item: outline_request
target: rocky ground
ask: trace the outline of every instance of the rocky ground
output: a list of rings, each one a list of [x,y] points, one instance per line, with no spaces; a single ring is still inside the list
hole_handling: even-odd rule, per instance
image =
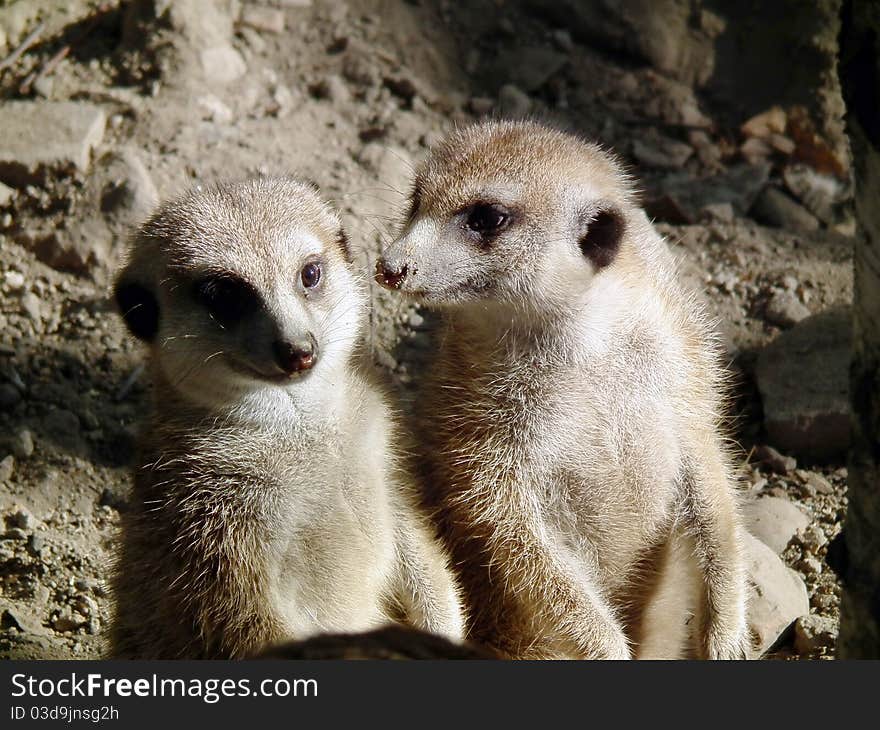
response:
[[[341,210],[366,267],[393,229],[413,165],[449,126],[489,115],[535,115],[588,135],[619,152],[641,184],[645,205],[681,259],[683,272],[719,318],[734,384],[731,429],[743,463],[753,595],[751,622],[759,649],[774,657],[828,658],[834,654],[840,588],[827,559],[846,510],[847,378],[852,235],[848,162],[833,77],[815,78],[815,109],[772,98],[736,116],[702,76],[715,38],[725,38],[725,19],[705,9],[670,42],[697,62],[677,66],[638,23],[619,18],[631,31],[626,40],[576,14],[559,17],[534,3],[356,0],[194,0],[133,2],[0,0],[0,517],[0,655],[7,657],[99,657],[111,608],[106,585],[118,515],[125,507],[133,443],[148,391],[139,348],[127,338],[106,297],[127,234],[159,199],[219,177],[291,172],[317,182]],[[429,351],[431,317],[375,290],[371,344],[377,363],[390,372],[405,397]],[[730,60],[720,54],[710,59],[720,69]]]

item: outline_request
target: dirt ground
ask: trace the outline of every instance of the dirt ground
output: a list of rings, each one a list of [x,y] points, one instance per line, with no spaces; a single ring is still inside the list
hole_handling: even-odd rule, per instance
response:
[[[711,95],[664,75],[643,61],[578,40],[561,24],[523,3],[359,0],[286,0],[217,4],[217,12],[200,12],[200,2],[7,2],[0,2],[0,59],[6,58],[42,23],[38,41],[0,72],[0,108],[16,100],[39,105],[66,100],[102,112],[105,122],[86,169],[48,168],[32,180],[0,186],[0,635],[0,656],[11,658],[81,658],[101,656],[111,608],[107,582],[120,510],[124,510],[136,432],[149,396],[140,348],[127,336],[106,295],[127,235],[157,199],[220,178],[287,172],[315,181],[340,209],[365,267],[392,233],[414,165],[449,127],[488,115],[532,115],[596,139],[621,155],[644,191],[645,204],[681,261],[684,274],[717,315],[737,385],[731,424],[744,466],[744,493],[785,498],[803,512],[809,524],[788,541],[782,556],[805,582],[817,631],[789,629],[775,645],[772,656],[821,658],[833,655],[840,588],[826,557],[846,510],[844,453],[799,464],[757,463],[753,446],[783,446],[770,440],[755,370],[763,348],[807,315],[850,304],[852,231],[845,155],[828,206],[806,193],[797,201],[796,173],[822,168],[815,154],[795,163],[804,146],[790,119],[772,136],[743,132],[740,119],[713,105]],[[406,397],[428,354],[431,314],[413,310],[375,290],[371,349]],[[769,184],[795,206],[757,203]],[[55,130],[33,129],[35,145],[47,144]],[[819,119],[820,136],[835,125]]]

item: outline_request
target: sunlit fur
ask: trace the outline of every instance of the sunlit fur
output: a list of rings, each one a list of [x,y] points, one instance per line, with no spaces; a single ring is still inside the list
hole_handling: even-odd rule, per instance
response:
[[[516,657],[740,657],[747,654],[746,591],[735,477],[720,428],[724,386],[717,344],[702,308],[678,285],[671,253],[635,201],[630,182],[612,155],[573,136],[530,123],[489,122],[454,132],[432,152],[415,177],[412,212],[379,264],[408,274],[398,287],[404,294],[442,310],[436,361],[417,400],[417,427],[425,501],[433,509],[460,576],[470,614],[469,637]],[[603,209],[619,216],[624,232],[611,263],[600,267],[585,257],[579,244]],[[462,224],[460,212],[476,201],[500,203],[517,215],[492,241],[477,245]]]
[[[144,658],[245,657],[277,642],[331,632],[366,630],[397,619],[456,639],[463,633],[460,601],[444,555],[420,517],[395,454],[395,428],[387,400],[358,351],[366,314],[366,284],[345,259],[338,216],[309,187],[288,179],[260,179],[197,190],[161,208],[135,237],[128,262],[117,279],[117,296],[135,283],[154,296],[159,306],[158,332],[149,344],[153,389],[153,407],[141,435],[131,508],[124,516],[115,585],[117,607],[111,646],[113,656]],[[233,327],[216,321],[194,294],[194,283],[209,272],[234,272],[258,291],[263,305]],[[272,338],[302,335],[313,333],[319,358],[311,371],[289,379],[272,366]],[[323,262],[320,286],[306,292],[299,277],[304,261],[315,256]]]

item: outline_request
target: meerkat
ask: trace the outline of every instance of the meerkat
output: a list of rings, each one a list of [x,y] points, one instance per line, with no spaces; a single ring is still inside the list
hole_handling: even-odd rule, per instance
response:
[[[141,438],[130,510],[124,515],[120,556],[114,585],[117,611],[112,632],[113,656],[133,658],[236,658],[252,655],[266,646],[328,632],[358,632],[397,620],[457,640],[464,628],[458,591],[441,547],[419,513],[396,454],[396,429],[386,396],[375,382],[359,346],[366,314],[366,277],[355,272],[338,216],[309,186],[288,178],[266,178],[197,189],[159,209],[135,236],[129,258],[115,282],[115,300],[131,334],[148,344],[153,385],[152,411]]]
[[[398,236],[377,262],[376,279],[382,285],[441,312],[436,359],[416,400],[416,428],[421,440],[419,465],[426,504],[432,509],[459,576],[470,615],[467,637],[516,658],[739,658],[747,655],[746,584],[735,472],[720,425],[724,380],[712,328],[699,304],[677,284],[673,256],[636,201],[631,183],[618,161],[599,147],[532,122],[492,122],[455,131],[434,149],[416,173],[409,212]]]

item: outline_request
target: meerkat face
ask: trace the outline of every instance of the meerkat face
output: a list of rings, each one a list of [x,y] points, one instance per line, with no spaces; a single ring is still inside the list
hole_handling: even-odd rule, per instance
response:
[[[336,214],[307,186],[288,179],[260,179],[197,191],[164,206],[137,234],[130,261],[116,282],[115,297],[131,333],[148,343],[167,381],[181,392],[212,406],[238,399],[247,392],[272,388],[297,388],[313,374],[331,373],[346,363],[358,339],[365,302],[363,287],[351,269],[347,242]]]
[[[513,303],[537,303],[571,295],[572,286],[582,290],[591,278],[614,263],[623,241],[631,196],[625,175],[607,153],[572,136],[531,123],[489,122],[454,133],[434,150],[417,174],[412,193],[411,209],[400,235],[377,262],[376,279],[382,285],[429,303],[445,305],[490,299]]]

